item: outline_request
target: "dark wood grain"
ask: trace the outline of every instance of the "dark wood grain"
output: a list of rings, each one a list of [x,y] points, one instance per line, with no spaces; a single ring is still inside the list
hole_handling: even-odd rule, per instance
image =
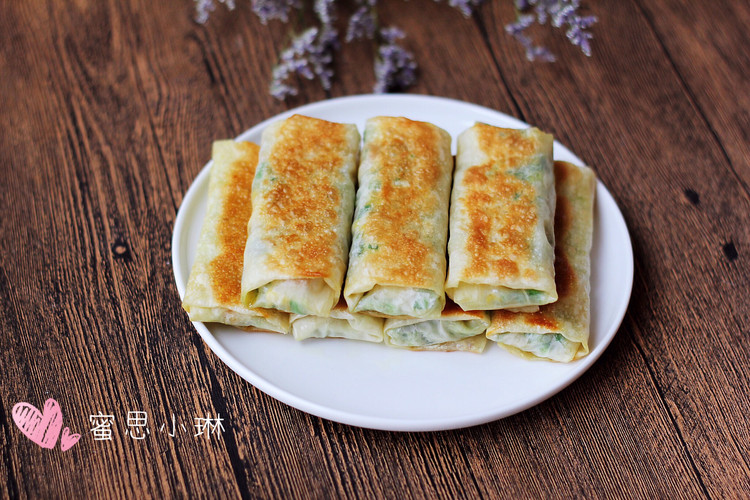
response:
[[[206,26],[194,24],[192,1],[0,1],[0,428],[0,497],[297,497],[320,498],[632,497],[739,498],[750,492],[750,384],[748,380],[750,309],[746,297],[750,284],[750,172],[747,32],[750,10],[742,1],[718,8],[708,2],[645,2],[641,0],[586,2],[602,21],[595,27],[594,57],[586,58],[559,36],[542,33],[541,38],[561,59],[557,64],[531,64],[502,28],[513,16],[511,2],[493,0],[469,20],[445,5],[426,0],[380,2],[382,21],[399,25],[420,62],[421,77],[413,92],[452,97],[492,107],[547,129],[594,167],[621,207],[633,236],[637,272],[632,301],[623,326],[606,353],[583,377],[559,395],[527,411],[495,423],[457,431],[407,434],[364,430],[319,419],[279,403],[241,380],[207,348],[183,314],[172,277],[170,240],[175,216],[185,191],[207,159],[213,139],[231,137],[284,109],[330,97],[370,92],[373,83],[369,45],[358,42],[337,54],[339,77],[328,92],[309,82],[286,104],[267,96],[268,79],[278,51],[286,45],[286,29],[277,22],[263,26],[241,2],[233,14],[220,7]],[[12,422],[11,409],[19,400],[42,406],[47,397],[58,399],[70,428],[88,431],[90,414],[113,413],[118,420],[110,443],[84,439],[69,452],[42,449],[25,439]],[[221,414],[227,421],[222,439],[193,439],[192,417]],[[140,443],[126,435],[125,418],[130,410],[148,410],[152,435]],[[170,438],[157,428],[174,414],[190,434]]]
[[[746,170],[747,164],[731,165],[701,109],[697,108],[683,79],[636,2],[614,2],[601,11],[601,25],[610,27],[600,33],[590,67],[554,68],[549,66],[509,67],[507,80],[527,120],[551,129],[593,166],[618,199],[633,234],[637,265],[637,276],[629,316],[621,333],[631,334],[638,353],[643,356],[662,402],[661,409],[671,420],[690,460],[690,467],[707,495],[722,497],[747,485],[748,416],[736,408],[748,406],[747,350],[747,307],[739,294],[750,285],[750,275],[747,260],[727,258],[721,247],[728,241],[748,245],[750,205],[734,169]],[[525,82],[532,79],[551,96],[540,100]],[[702,192],[699,205],[686,203],[685,189]],[[505,49],[501,32],[492,36],[498,50]],[[596,113],[586,109],[596,104]],[[552,115],[555,123],[544,123]],[[556,128],[565,123],[565,132]],[[683,39],[684,44],[699,42]],[[611,81],[615,88],[602,84]],[[629,18],[632,23],[617,22]]]
[[[748,160],[750,153],[750,95],[747,89],[749,83],[747,69],[750,65],[750,55],[746,49],[750,44],[750,35],[745,27],[750,23],[750,5],[746,2],[732,2],[717,9],[703,2],[690,3],[676,2],[639,2],[643,14],[677,74],[690,102],[699,112],[722,149],[723,154],[746,194],[750,197],[750,171]]]

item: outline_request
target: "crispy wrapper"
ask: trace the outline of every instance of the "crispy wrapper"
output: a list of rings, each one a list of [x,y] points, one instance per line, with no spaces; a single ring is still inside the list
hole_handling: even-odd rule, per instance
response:
[[[556,244],[555,260],[557,293],[559,297],[557,302],[542,306],[535,313],[516,313],[500,310],[493,312],[491,324],[487,332],[487,337],[513,353],[528,358],[546,359],[563,362],[568,362],[586,355],[589,351],[588,345],[590,322],[590,257],[593,229],[593,213],[596,179],[591,169],[564,162],[555,162],[555,172],[557,195],[557,207],[555,220]]]
[[[243,269],[244,242],[247,237],[247,224],[252,212],[251,196],[253,179],[258,161],[258,146],[250,142],[216,141],[213,147],[207,211],[200,235],[196,259],[193,264],[182,305],[192,321],[217,322],[240,327],[249,330],[256,329],[287,333],[289,329],[288,314],[273,310],[247,307],[241,299],[240,285]]]
[[[375,117],[367,121],[354,220],[352,228],[353,238],[344,296],[351,311],[389,318],[434,317],[439,315],[445,304],[444,282],[446,265],[445,252],[447,238],[449,195],[453,165],[450,149],[451,139],[448,133],[432,124],[395,117]]]
[[[328,317],[292,314],[290,320],[292,333],[295,339],[302,340],[309,338],[342,338],[379,343],[383,341],[383,319],[359,313],[353,313],[348,310],[346,303],[342,298],[332,310]]]
[[[253,212],[249,222],[249,232],[246,245],[242,286],[243,299],[249,306],[272,308],[297,314],[327,316],[338,301],[346,272],[355,192],[354,184],[358,158],[360,137],[355,125],[330,122],[297,115],[267,126],[263,132],[258,169],[253,186]]]
[[[451,203],[448,275],[445,286],[447,295],[465,310],[530,309],[557,300],[554,278],[554,244],[553,221],[555,206],[555,194],[552,161],[553,137],[534,128],[523,130],[499,128],[477,122],[458,137],[456,168]]]
[[[386,320],[384,331],[387,343],[392,346],[422,348],[427,347],[431,350],[447,350],[448,345],[455,345],[459,342],[485,333],[490,321],[490,314],[486,311],[464,311],[449,299],[440,316],[436,318],[390,319]]]

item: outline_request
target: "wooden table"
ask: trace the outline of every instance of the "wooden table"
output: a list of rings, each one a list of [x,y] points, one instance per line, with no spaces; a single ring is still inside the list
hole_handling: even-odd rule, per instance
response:
[[[402,27],[421,65],[421,79],[410,91],[457,98],[497,109],[548,130],[594,167],[623,210],[633,238],[636,269],[631,305],[620,331],[600,360],[572,386],[540,405],[502,421],[458,431],[415,434],[370,431],[321,420],[275,401],[239,378],[207,348],[182,311],[172,275],[170,241],[175,215],[188,187],[207,160],[213,139],[230,137],[290,107],[331,97],[369,92],[373,82],[368,45],[354,44],[338,54],[338,77],[329,93],[306,83],[298,96],[283,104],[267,95],[269,76],[278,51],[286,45],[286,28],[277,23],[262,26],[245,2],[231,15],[221,6],[204,27],[194,23],[192,1],[11,1],[0,2],[0,403],[0,497],[164,496],[369,498],[374,497],[743,497],[750,495],[750,302],[750,35],[750,3],[734,2],[615,0],[585,2],[598,17],[591,59],[583,56],[561,37],[542,33],[542,39],[561,59],[555,64],[530,64],[502,27],[514,17],[509,1],[491,0],[472,20],[430,0],[382,1],[381,17]],[[11,420],[11,408],[22,400],[41,407],[48,397],[58,400],[66,424],[86,435],[72,450],[43,449],[25,438]],[[193,417],[226,415],[224,434],[193,438]],[[129,411],[148,411],[151,434],[137,441],[124,423]],[[94,441],[90,416],[101,412],[116,417],[110,441]]]

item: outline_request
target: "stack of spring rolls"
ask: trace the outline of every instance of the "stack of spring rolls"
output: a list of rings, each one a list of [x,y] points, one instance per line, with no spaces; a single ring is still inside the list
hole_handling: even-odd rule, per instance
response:
[[[295,339],[338,337],[379,343],[407,349],[483,352],[488,339],[521,357],[568,362],[587,354],[590,316],[589,287],[595,177],[590,169],[552,160],[553,137],[536,129],[505,129],[478,123],[459,135],[454,169],[450,134],[434,125],[398,117],[375,117],[367,120],[362,148],[357,126],[296,115],[265,128],[260,145],[229,140],[214,142],[207,212],[183,304],[192,321],[218,322],[247,329],[291,334]]]

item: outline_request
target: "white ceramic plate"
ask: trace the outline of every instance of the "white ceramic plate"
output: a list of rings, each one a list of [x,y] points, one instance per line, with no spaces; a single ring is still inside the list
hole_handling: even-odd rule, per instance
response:
[[[488,422],[520,412],[552,396],[575,380],[596,361],[615,335],[628,305],[633,281],[633,259],[630,238],[623,217],[607,189],[601,183],[597,185],[591,285],[592,323],[589,356],[569,364],[529,361],[515,357],[493,344],[481,355],[467,353],[415,352],[344,339],[312,339],[299,342],[285,335],[246,332],[219,324],[194,323],[197,330],[211,349],[234,371],[265,393],[300,410],[335,421],[368,428],[403,431],[426,431],[459,428]],[[366,118],[379,115],[396,115],[433,123],[447,130],[455,140],[459,133],[477,121],[510,128],[525,128],[527,124],[494,110],[450,99],[413,95],[367,95],[333,99],[300,107],[269,119],[240,135],[237,139],[260,143],[262,130],[270,123],[296,113],[334,121],[354,123],[363,131]],[[210,161],[200,173],[186,194],[176,220],[173,237],[173,265],[178,292],[183,296],[196,249],[206,206]],[[582,164],[576,156],[556,141],[553,153],[556,159]]]

